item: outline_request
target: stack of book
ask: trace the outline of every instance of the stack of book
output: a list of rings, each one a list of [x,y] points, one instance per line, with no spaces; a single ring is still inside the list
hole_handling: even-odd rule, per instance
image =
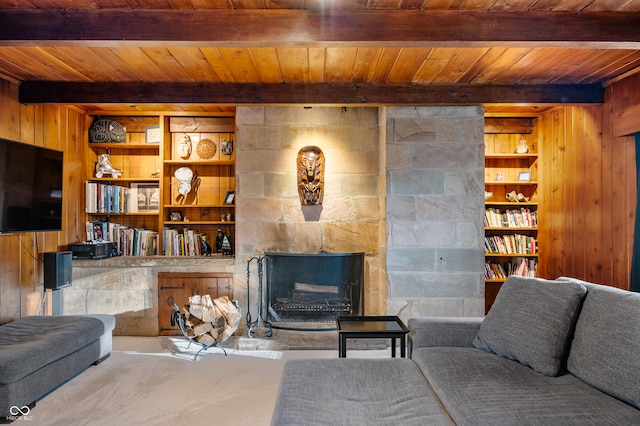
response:
[[[485,262],[485,279],[494,280],[500,280],[505,279],[512,275],[535,277],[537,276],[537,259],[516,257],[512,262],[506,262],[502,264],[491,262]]]
[[[516,234],[511,234],[509,235],[504,235],[486,236],[484,240],[485,246],[485,253],[490,254],[537,254],[538,250],[538,246],[536,238],[531,236]]]
[[[117,223],[101,221],[87,221],[85,227],[86,231],[87,241],[98,242],[106,241],[115,243],[118,255],[127,256],[149,256],[158,254],[158,233],[154,231],[142,228],[130,228]]]
[[[206,234],[195,231],[191,229],[185,228],[181,231],[174,229],[165,227],[163,230],[163,255],[168,256],[199,256],[206,255],[211,253],[209,240]],[[209,252],[205,249],[209,246]]]
[[[485,227],[502,228],[537,228],[537,212],[525,207],[509,210],[503,212],[497,208],[489,208],[485,210],[485,217],[484,221]]]

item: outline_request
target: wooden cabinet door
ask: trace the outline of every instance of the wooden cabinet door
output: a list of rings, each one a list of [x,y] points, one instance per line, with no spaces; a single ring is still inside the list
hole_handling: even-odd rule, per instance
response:
[[[159,335],[163,336],[176,335],[182,335],[177,325],[173,327],[171,325],[171,318],[174,304],[177,304],[181,312],[183,311],[183,306],[188,303],[190,296],[198,294],[201,295],[209,294],[212,299],[223,296],[228,296],[231,300],[233,296],[233,275],[229,273],[158,273],[158,315]]]

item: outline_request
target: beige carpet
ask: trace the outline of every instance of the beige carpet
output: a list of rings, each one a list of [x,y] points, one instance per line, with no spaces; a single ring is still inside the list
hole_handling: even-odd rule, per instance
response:
[[[110,357],[99,365],[93,366],[41,399],[31,411],[29,425],[93,425],[246,425],[257,426],[269,424],[284,363],[287,359],[302,358],[337,358],[337,350],[310,351],[306,350],[227,350],[229,356],[214,348],[204,351],[194,362],[193,357],[198,348],[193,345],[188,349],[184,339],[177,337],[114,337],[114,349]],[[349,351],[347,357],[389,357],[389,349]]]

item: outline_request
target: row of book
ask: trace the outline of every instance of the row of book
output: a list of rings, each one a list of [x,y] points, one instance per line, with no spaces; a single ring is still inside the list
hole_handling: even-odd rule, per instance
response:
[[[537,276],[537,259],[525,258],[517,257],[519,258],[514,258],[512,262],[499,263],[489,262],[485,262],[485,279],[505,279],[512,275],[535,277]]]
[[[522,208],[503,211],[498,208],[487,208],[485,211],[485,217],[484,221],[485,227],[526,228],[536,228],[538,224],[538,220],[537,211],[531,211],[529,208],[523,207]]]
[[[159,188],[157,183],[132,183],[131,188],[118,185],[87,181],[85,184],[85,212],[90,214],[105,213],[115,213],[155,212],[159,211]]]
[[[485,253],[490,254],[538,254],[538,245],[535,237],[518,234],[510,234],[508,235],[504,235],[486,236],[484,240],[485,246]]]
[[[198,232],[194,230],[185,228],[182,231],[166,227],[162,229],[163,235],[163,245],[162,254],[166,256],[201,256],[211,254],[211,243],[207,234]]]
[[[101,242],[103,241],[115,243],[118,255],[127,256],[150,256],[158,254],[158,232],[142,228],[132,228],[111,222],[99,221],[88,221],[85,225],[87,241]]]

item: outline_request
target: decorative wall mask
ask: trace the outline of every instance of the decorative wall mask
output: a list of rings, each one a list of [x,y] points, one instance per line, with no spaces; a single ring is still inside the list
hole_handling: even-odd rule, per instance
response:
[[[221,150],[222,154],[227,155],[231,155],[233,152],[233,140],[222,140],[221,143]]]
[[[89,129],[89,143],[96,143],[121,142],[126,142],[126,129],[119,123],[113,120],[108,119],[96,118],[92,123]]]
[[[298,189],[300,200],[302,205],[318,205],[322,204],[324,192],[324,175],[325,159],[322,150],[316,146],[307,146],[300,149],[297,156]]]
[[[192,148],[192,144],[191,139],[189,135],[184,135],[178,144],[177,151],[178,155],[183,159],[187,159],[191,156]]]

